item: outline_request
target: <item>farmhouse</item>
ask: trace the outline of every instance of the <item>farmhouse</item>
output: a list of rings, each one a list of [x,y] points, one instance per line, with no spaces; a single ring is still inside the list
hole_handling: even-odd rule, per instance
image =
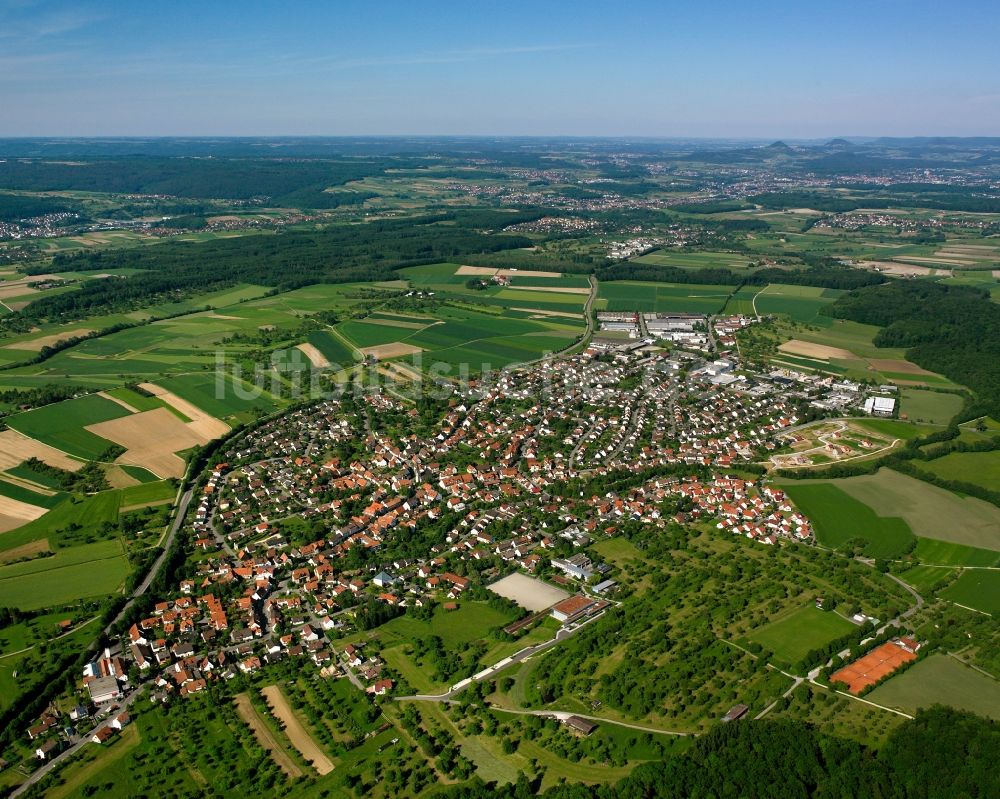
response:
[[[596,723],[575,715],[564,718],[563,723],[573,731],[579,735],[588,736],[594,732],[598,727]]]

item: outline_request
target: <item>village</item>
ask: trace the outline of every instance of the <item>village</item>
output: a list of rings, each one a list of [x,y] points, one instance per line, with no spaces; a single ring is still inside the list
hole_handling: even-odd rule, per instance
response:
[[[742,371],[728,358],[706,361],[693,351],[623,348],[612,351],[597,346],[580,355],[546,362],[535,370],[502,373],[492,386],[471,384],[442,405],[443,415],[428,425],[418,421],[418,411],[386,391],[326,400],[262,425],[229,441],[199,482],[185,522],[196,575],[156,602],[153,614],[132,624],[123,638],[106,646],[86,668],[72,719],[45,713],[28,733],[44,761],[68,741],[104,742],[129,722],[126,708],[144,686],[155,702],[168,702],[204,691],[212,682],[254,672],[288,657],[310,662],[326,677],[343,677],[375,698],[395,692],[400,676],[366,646],[358,631],[409,610],[455,606],[467,596],[507,596],[521,617],[504,629],[516,636],[548,617],[564,630],[603,613],[616,592],[613,568],[588,552],[589,544],[620,534],[627,525],[701,524],[768,545],[814,541],[811,524],[781,491],[762,482],[751,466],[777,449],[817,390]],[[567,486],[609,484],[623,472],[643,476],[623,490],[571,492]],[[510,575],[526,582],[510,593]],[[415,541],[435,541],[419,552]]]

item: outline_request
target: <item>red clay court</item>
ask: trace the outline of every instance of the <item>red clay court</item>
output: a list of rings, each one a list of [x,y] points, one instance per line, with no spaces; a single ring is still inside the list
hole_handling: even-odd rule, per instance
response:
[[[857,695],[866,687],[875,683],[904,664],[916,659],[917,655],[893,643],[885,643],[855,661],[832,674],[830,678],[832,682],[841,682],[846,684],[850,693]]]

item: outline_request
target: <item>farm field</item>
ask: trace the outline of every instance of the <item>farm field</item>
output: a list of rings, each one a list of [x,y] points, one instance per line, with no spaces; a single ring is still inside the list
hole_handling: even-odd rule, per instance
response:
[[[302,775],[302,771],[290,757],[264,719],[253,705],[248,694],[242,693],[235,696],[235,703],[238,715],[247,723],[261,747],[268,751],[271,757],[283,772],[290,777],[294,778]]]
[[[921,471],[927,472],[944,479],[974,484],[995,491],[1000,484],[1000,450],[984,452],[952,452],[942,457],[927,461],[914,461],[914,466]]]
[[[45,515],[0,535],[0,559],[9,551],[33,542],[48,539],[55,549],[62,549],[93,540],[96,536],[107,537],[101,531],[108,525],[114,525],[119,519],[120,511],[169,501],[175,495],[175,488],[165,481],[156,481],[124,488],[109,490],[90,495],[64,495],[59,503]]]
[[[602,281],[599,286],[597,307],[612,311],[667,312],[683,312],[713,314],[720,312],[735,287],[714,285],[678,284],[632,281]]]
[[[121,544],[116,540],[76,546],[56,552],[53,556],[0,567],[0,605],[30,610],[113,593],[120,588],[129,571],[128,565],[121,551]]]
[[[917,536],[980,548],[1000,551],[1000,508],[975,498],[961,496],[887,468],[882,468],[876,474],[852,477],[836,481],[837,486],[844,492],[871,507],[877,514],[897,514],[903,518]]]
[[[479,311],[465,306],[445,305],[434,310],[434,321],[416,328],[367,324],[358,319],[338,326],[337,331],[359,349],[363,348],[383,360],[398,359],[417,370],[434,369],[436,374],[450,375],[467,368],[470,373],[536,360],[546,353],[561,350],[572,344],[585,330],[582,320],[505,310],[498,312]]]
[[[820,309],[834,301],[843,292],[833,289],[826,289],[815,287],[780,284],[770,284],[764,287],[742,287],[739,299],[744,300],[749,293],[758,314],[786,316],[794,321],[827,328],[834,326],[834,319],[819,314]],[[751,294],[748,289],[756,288],[756,292]]]
[[[856,628],[852,623],[833,612],[822,611],[811,604],[794,611],[750,633],[748,638],[774,653],[777,659],[789,665],[800,662],[805,655]]]
[[[749,257],[729,252],[689,251],[677,251],[661,249],[630,259],[634,262],[693,269],[710,268],[725,268],[735,271],[746,269],[749,265]]]
[[[869,506],[847,494],[842,488],[845,481],[827,482],[796,481],[781,484],[782,488],[799,508],[813,523],[818,542],[826,546],[837,548],[854,539],[863,538],[868,542],[864,549],[865,553],[872,557],[893,557],[903,553],[913,538],[913,532],[902,518],[880,516]]]
[[[768,307],[768,303],[778,301],[787,308],[785,320],[777,323],[776,329],[783,348],[772,360],[843,376],[849,379],[885,383],[890,382],[905,386],[925,386],[956,389],[955,384],[942,376],[923,369],[905,359],[905,351],[900,348],[882,348],[874,346],[874,338],[880,328],[825,316],[818,311],[832,299],[775,295],[770,301],[768,292],[756,299],[757,312],[763,313],[762,307]],[[920,396],[915,407],[923,413],[936,416],[946,413],[948,400],[926,400]],[[736,305],[727,306],[727,312],[752,313],[747,309],[750,296],[744,287],[736,297]],[[810,345],[818,348],[812,356],[805,347]],[[792,342],[793,351],[788,351],[788,342]],[[796,350],[804,355],[795,355]]]
[[[977,548],[945,541],[919,537],[914,554],[922,563],[952,566],[994,566],[1000,564],[1000,552],[992,550]]]
[[[316,348],[329,363],[341,365],[345,367],[353,365],[355,361],[355,349],[347,344],[342,337],[329,331],[321,330],[310,333],[306,341]]]
[[[193,373],[159,380],[157,385],[192,404],[204,412],[231,425],[251,420],[259,413],[270,413],[287,404],[265,391],[257,390],[243,381],[231,376],[225,376],[220,380],[215,373]]]
[[[96,395],[91,395],[65,401],[8,417],[5,421],[12,429],[71,455],[90,460],[97,460],[113,443],[87,430],[86,426],[121,418],[130,415],[127,410],[113,401]]]
[[[878,687],[867,696],[871,701],[913,714],[917,709],[929,707],[934,704],[942,704],[1000,720],[1000,682],[965,665],[945,654],[932,654]]]
[[[953,568],[928,565],[921,565],[909,568],[897,575],[902,580],[925,596],[930,595],[948,579],[954,570]]]
[[[995,616],[1000,615],[1000,571],[980,569],[970,569],[963,572],[957,581],[939,594],[943,598],[955,603]]]

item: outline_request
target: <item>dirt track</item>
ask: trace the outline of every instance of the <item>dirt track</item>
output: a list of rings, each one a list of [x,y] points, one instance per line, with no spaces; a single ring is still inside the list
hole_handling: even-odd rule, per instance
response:
[[[310,761],[320,776],[330,773],[334,768],[334,764],[323,752],[309,734],[294,714],[286,698],[277,685],[272,685],[264,687],[261,692],[271,708],[273,714],[284,726],[284,730],[290,741],[309,763]]]
[[[280,743],[252,705],[250,698],[245,692],[235,696],[235,702],[238,714],[251,729],[260,745],[269,752],[275,763],[291,778],[296,778],[302,776],[302,771],[282,747]]]

